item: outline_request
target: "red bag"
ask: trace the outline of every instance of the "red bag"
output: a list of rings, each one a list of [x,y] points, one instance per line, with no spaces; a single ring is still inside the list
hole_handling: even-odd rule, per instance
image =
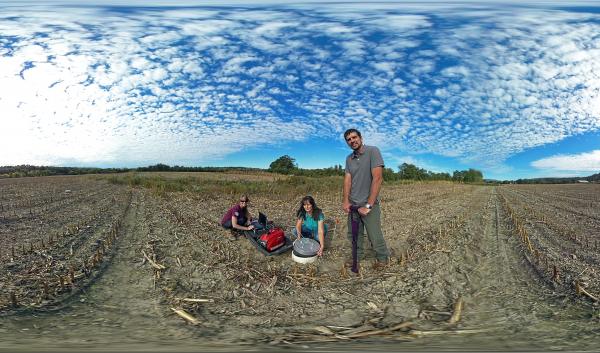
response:
[[[273,228],[264,234],[260,236],[259,241],[262,246],[266,248],[266,250],[270,252],[275,250],[279,248],[285,244],[285,238],[284,231],[280,228]]]

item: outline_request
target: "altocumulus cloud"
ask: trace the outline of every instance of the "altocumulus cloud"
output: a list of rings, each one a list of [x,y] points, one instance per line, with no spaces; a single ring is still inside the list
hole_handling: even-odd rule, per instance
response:
[[[558,155],[542,159],[532,162],[532,166],[536,168],[561,172],[565,171],[570,172],[596,172],[600,170],[600,150],[595,150],[595,151],[573,155]]]
[[[471,164],[501,168],[506,158],[529,148],[556,142],[568,137],[600,129],[600,24],[597,15],[553,9],[507,8],[472,6],[377,4],[330,4],[288,6],[150,7],[118,6],[7,6],[0,15],[0,104],[1,118],[0,148],[3,152],[0,163],[62,164],[66,162],[135,164],[157,162],[193,164],[216,160],[258,144],[292,143],[317,137],[336,141],[348,125],[360,127],[373,143],[390,153],[432,153],[456,158]]]

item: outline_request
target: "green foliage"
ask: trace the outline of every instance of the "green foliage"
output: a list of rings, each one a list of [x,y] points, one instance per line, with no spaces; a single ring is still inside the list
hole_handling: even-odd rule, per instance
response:
[[[433,180],[440,181],[447,181],[468,182],[470,183],[483,181],[483,174],[479,171],[474,169],[470,169],[466,171],[455,171],[451,177],[449,173],[437,173],[429,171],[408,163],[404,163],[399,166],[398,177],[402,180],[429,181]]]
[[[400,174],[395,173],[392,168],[384,168],[383,173],[383,179],[386,181],[394,181],[399,180],[401,179],[399,175]]]
[[[236,167],[189,167],[174,165],[176,166],[171,166],[164,164],[160,163],[158,164],[145,167],[140,167],[133,169],[136,171],[141,171],[139,172],[148,171],[161,171],[184,172],[222,172],[233,171],[252,172],[263,171],[263,169],[258,168]]]
[[[432,172],[428,172],[429,178],[429,180],[442,181],[447,181],[451,180],[451,177],[449,173],[442,172],[438,173]]]
[[[407,163],[403,163],[403,164],[399,166],[399,170],[398,174],[400,179],[419,180],[428,180],[428,171],[424,169],[418,167],[412,164]]]
[[[454,171],[452,179],[454,181],[470,183],[483,182],[483,175],[480,171],[470,168],[472,169],[470,169],[466,171],[457,171],[459,170]]]
[[[158,163],[158,164],[146,167],[138,168],[136,169],[139,171],[170,171],[175,170],[168,165],[160,163]]]
[[[326,168],[314,169],[303,169],[299,168],[294,171],[294,175],[312,177],[338,176],[343,176],[345,172],[341,165],[334,165],[336,166]]]
[[[286,155],[279,158],[270,165],[270,168],[266,171],[276,172],[282,174],[292,174],[298,176],[316,177],[331,176],[344,176],[344,167],[341,165],[336,165],[328,168],[312,169],[304,169],[298,168],[294,158]],[[230,171],[254,173],[255,172],[263,172],[266,170],[258,168],[236,167],[192,167],[170,166],[163,164],[159,164],[150,166],[137,168],[136,171],[155,171],[190,172],[232,172]],[[273,165],[277,170],[273,170]]]
[[[285,155],[280,157],[271,163],[269,167],[269,171],[277,173],[286,174],[292,174],[298,168],[294,158],[290,157],[289,155]]]
[[[103,168],[81,167],[66,167],[44,166],[19,165],[17,166],[0,166],[0,178],[34,177],[39,176],[66,175],[98,174],[117,173],[128,171],[130,169],[124,168]]]
[[[259,168],[235,167],[195,167],[171,166],[161,163],[154,165],[132,169],[124,168],[87,168],[65,167],[32,166],[26,165],[13,167],[9,166],[0,167],[0,178],[7,177],[18,177],[58,175],[93,174],[122,173],[129,172],[126,177],[117,177],[109,178],[110,182],[127,184],[131,186],[146,186],[159,193],[181,190],[185,189],[190,182],[182,180],[174,182],[172,178],[164,181],[158,176],[141,178],[134,171],[147,171],[156,172],[160,171],[175,172],[227,172],[231,171],[253,173],[266,171]],[[466,171],[455,171],[452,177],[447,173],[435,173],[404,162],[399,168],[398,174],[390,168],[384,168],[383,173],[384,180],[388,182],[409,180],[416,181],[443,180],[451,180],[461,182],[480,182],[484,179],[482,173],[473,169]],[[341,164],[326,168],[314,169],[304,169],[298,168],[295,159],[288,155],[284,155],[271,163],[268,171],[307,178],[318,178],[343,176],[345,172],[344,168]],[[248,187],[255,189],[255,185],[243,185],[243,182],[223,182],[223,185],[217,185],[217,188],[238,189],[237,185],[241,183],[240,191],[244,191]],[[516,182],[540,182],[534,179],[533,181],[525,180]],[[587,178],[577,178],[568,182],[571,182]],[[305,180],[299,185],[307,185]],[[600,173],[591,177],[596,176],[600,179]],[[196,189],[201,188],[196,185]],[[150,185],[141,185],[145,183]]]

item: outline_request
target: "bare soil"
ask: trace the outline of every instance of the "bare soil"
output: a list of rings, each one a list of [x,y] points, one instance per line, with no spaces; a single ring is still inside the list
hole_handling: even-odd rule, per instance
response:
[[[145,189],[114,185],[98,178],[78,176],[0,180],[0,272],[0,312],[1,350],[93,349],[98,350],[232,350],[266,348],[321,348],[339,350],[541,349],[593,350],[600,335],[598,304],[587,294],[600,295],[598,256],[595,245],[600,235],[596,209],[600,201],[600,185],[524,186],[483,186],[442,183],[400,185],[386,184],[382,192],[383,231],[393,256],[389,265],[380,272],[370,268],[375,255],[368,251],[357,276],[342,266],[350,254],[345,215],[342,211],[340,189],[313,195],[332,226],[324,256],[312,265],[294,264],[289,253],[265,258],[244,237],[233,241],[217,222],[239,196],[176,192],[159,196]],[[250,195],[252,213],[265,212],[275,224],[290,230],[301,196],[276,191],[269,195]],[[190,315],[187,320],[174,311]]]

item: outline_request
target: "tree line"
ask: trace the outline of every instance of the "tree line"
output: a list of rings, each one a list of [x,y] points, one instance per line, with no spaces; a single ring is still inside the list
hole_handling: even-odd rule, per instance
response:
[[[440,173],[432,172],[408,163],[404,163],[398,166],[398,171],[396,172],[391,168],[384,168],[383,174],[384,180],[390,181],[401,180],[428,181],[443,180],[450,181],[476,183],[477,182],[483,182],[483,174],[480,170],[472,169],[459,171],[455,170],[451,176],[449,173]],[[305,169],[299,168],[294,158],[288,155],[284,155],[272,162],[269,167],[269,171],[277,173],[307,176],[344,175],[344,168],[340,165],[336,165],[332,167],[319,169]]]
[[[420,168],[412,164],[404,163],[399,166],[398,179],[403,180],[440,180],[461,182],[474,183],[483,182],[483,174],[481,171],[471,168],[467,170],[455,170],[452,175],[445,172],[441,172],[437,173]]]
[[[593,182],[597,183],[600,182],[600,173],[598,173],[585,177],[551,177],[541,178],[521,179],[517,179],[512,183],[521,184],[563,184],[568,183],[589,182]]]
[[[171,166],[161,163],[145,167],[127,168],[108,168],[86,167],[68,167],[46,166],[21,165],[15,166],[0,166],[0,178],[32,177],[39,176],[70,175],[97,174],[123,173],[126,172],[162,171],[185,172],[214,172],[237,171],[253,172],[265,170],[258,168],[234,167],[199,167]]]
[[[32,177],[39,176],[70,175],[95,174],[117,173],[126,172],[130,170],[129,168],[108,168],[86,167],[67,167],[45,166],[21,165],[16,166],[0,166],[0,178]]]
[[[161,163],[144,167],[130,168],[65,167],[24,165],[12,166],[0,166],[0,178],[64,175],[98,174],[119,173],[137,171],[141,172],[146,171],[199,172],[248,172],[248,173],[265,171],[283,174],[314,177],[333,176],[344,176],[344,167],[340,164],[325,168],[313,169],[304,169],[299,167],[295,159],[286,154],[278,158],[270,164],[268,169],[241,167],[205,167],[171,166]],[[395,172],[392,168],[384,168],[383,174],[384,180],[391,181],[407,180],[422,181],[434,181],[438,180],[473,183],[484,182],[483,172],[475,169],[461,170],[455,170],[452,174],[444,172],[437,173],[420,168],[413,164],[402,163]],[[543,183],[574,183],[584,181],[600,183],[600,172],[587,177],[553,178],[544,178],[522,179],[506,181],[495,181],[499,183],[516,183],[520,184]]]
[[[0,166],[0,178],[28,177],[41,176],[66,175],[97,174],[119,173],[136,171],[141,172],[156,172],[160,171],[175,172],[257,172],[266,170],[259,168],[237,167],[203,167],[171,166],[161,163],[155,165],[133,168],[110,168],[76,167],[34,166],[30,165],[8,166]],[[384,180],[390,181],[401,180],[413,180],[417,181],[436,180],[443,180],[465,182],[481,182],[483,178],[482,172],[472,169],[465,171],[455,171],[452,176],[448,173],[435,173],[415,166],[411,164],[404,163],[398,167],[398,172],[394,172],[391,168],[385,168],[383,172]],[[299,168],[294,158],[284,155],[272,162],[266,171],[281,174],[313,177],[336,176],[343,176],[345,172],[344,167],[340,164],[325,168],[311,169]]]

